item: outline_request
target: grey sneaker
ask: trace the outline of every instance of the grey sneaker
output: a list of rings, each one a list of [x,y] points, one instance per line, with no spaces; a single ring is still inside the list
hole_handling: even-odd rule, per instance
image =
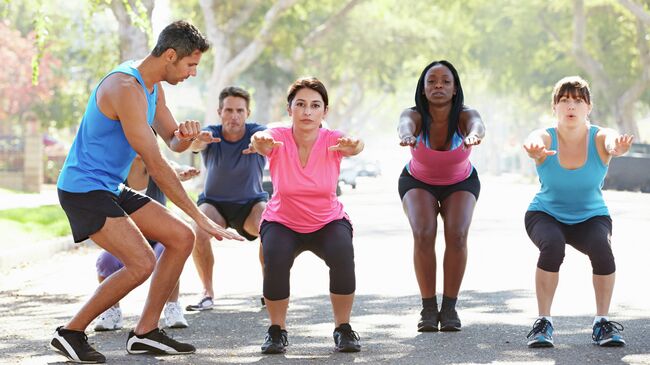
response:
[[[554,347],[553,340],[553,327],[551,323],[546,318],[540,318],[535,321],[532,329],[527,336],[528,340],[527,345],[532,348],[551,347]]]
[[[171,328],[188,328],[188,323],[184,316],[182,307],[179,302],[166,302],[164,309],[164,318],[165,326]]]
[[[186,308],[187,311],[199,311],[210,310],[212,309],[214,305],[212,297],[207,296],[203,298],[195,305],[188,305]]]
[[[286,330],[282,330],[279,325],[271,325],[269,328],[265,337],[265,341],[261,347],[262,353],[265,354],[280,354],[285,352],[288,345],[288,334]]]

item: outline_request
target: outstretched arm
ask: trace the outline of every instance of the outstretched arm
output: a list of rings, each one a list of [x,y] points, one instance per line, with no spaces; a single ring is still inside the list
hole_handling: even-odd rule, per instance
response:
[[[358,154],[363,150],[364,146],[364,142],[358,138],[352,137],[341,137],[337,139],[337,144],[329,147],[328,148],[329,151],[339,151],[343,157],[349,157],[354,156]]]
[[[464,142],[465,146],[471,146],[480,144],[485,135],[485,126],[482,120],[480,114],[476,110],[468,108],[462,111],[460,117],[459,121],[461,130],[465,134]]]
[[[419,132],[421,128],[421,115],[417,111],[407,108],[401,113],[398,125],[398,136],[400,140],[400,146],[415,146],[416,140],[416,136]]]
[[[547,131],[542,129],[531,132],[524,143],[523,147],[531,158],[535,161],[537,165],[543,163],[547,156],[555,155],[557,151],[553,150],[547,150],[550,148],[551,138]]]
[[[283,142],[279,142],[274,140],[270,133],[266,130],[256,132],[251,138],[251,142],[249,148],[250,152],[255,152],[261,154],[259,155],[268,156],[274,148],[279,146],[283,146]]]

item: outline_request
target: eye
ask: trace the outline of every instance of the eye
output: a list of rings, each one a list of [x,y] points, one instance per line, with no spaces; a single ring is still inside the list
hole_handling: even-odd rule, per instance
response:
[[[295,106],[299,107],[303,107],[304,105],[304,103],[302,102],[297,102],[296,101]]]
[[[312,108],[316,109],[320,108],[320,104],[312,104]]]

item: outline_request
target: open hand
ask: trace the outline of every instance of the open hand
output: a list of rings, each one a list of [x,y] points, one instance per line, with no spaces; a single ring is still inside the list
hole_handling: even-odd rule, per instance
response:
[[[464,138],[464,143],[465,147],[468,147],[480,144],[482,140],[479,136],[473,133],[470,134]]]
[[[223,227],[215,223],[206,216],[201,214],[200,218],[196,220],[197,225],[220,241],[225,238],[227,239],[231,239],[240,241],[244,241],[244,238],[234,232],[230,231]]]
[[[338,151],[344,154],[352,154],[356,152],[360,142],[360,140],[356,138],[350,137],[341,137],[337,139],[337,144],[329,147],[328,148],[329,151]]]
[[[613,156],[619,156],[623,155],[628,152],[630,148],[634,138],[635,137],[631,135],[624,134],[616,137],[614,146],[608,146],[608,153]]]
[[[183,166],[183,170],[179,171],[178,174],[180,181],[186,181],[200,174],[200,170],[190,166]]]
[[[283,142],[279,142],[274,140],[270,135],[264,134],[254,134],[252,137],[252,142],[249,148],[252,151],[254,151],[264,155],[268,155],[272,150],[272,149],[276,147],[283,146]]]
[[[412,135],[407,135],[402,137],[401,138],[399,145],[400,143],[400,146],[408,146],[415,147],[415,145],[417,141],[416,137]]]
[[[523,144],[523,147],[526,151],[530,157],[536,160],[539,160],[548,156],[554,155],[558,152],[554,150],[547,150],[544,144],[531,143]]]

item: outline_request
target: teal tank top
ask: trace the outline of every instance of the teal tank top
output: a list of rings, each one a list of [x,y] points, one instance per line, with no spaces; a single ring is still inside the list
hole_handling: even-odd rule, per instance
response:
[[[111,119],[105,116],[99,109],[96,102],[96,94],[99,87],[106,77],[118,72],[126,74],[136,78],[142,87],[147,99],[147,123],[151,126],[155,116],[157,97],[157,85],[154,85],[153,92],[149,93],[139,72],[133,65],[133,61],[127,61],[117,67],[104,77],[94,89],[87,104],[85,112],[74,140],[58,179],[57,188],[68,192],[81,193],[96,190],[107,190],[118,196],[121,191],[136,153],[130,145],[126,138],[120,121]]]
[[[542,211],[552,216],[559,221],[566,224],[576,224],[596,216],[608,216],[609,212],[602,195],[602,187],[608,166],[603,163],[598,153],[595,140],[599,127],[591,126],[589,131],[587,159],[583,166],[574,170],[565,169],[560,165],[558,157],[560,150],[556,155],[548,156],[543,163],[536,167],[541,187],[529,206],[527,211]],[[558,140],[555,128],[546,129],[552,138],[551,150],[558,150]]]

